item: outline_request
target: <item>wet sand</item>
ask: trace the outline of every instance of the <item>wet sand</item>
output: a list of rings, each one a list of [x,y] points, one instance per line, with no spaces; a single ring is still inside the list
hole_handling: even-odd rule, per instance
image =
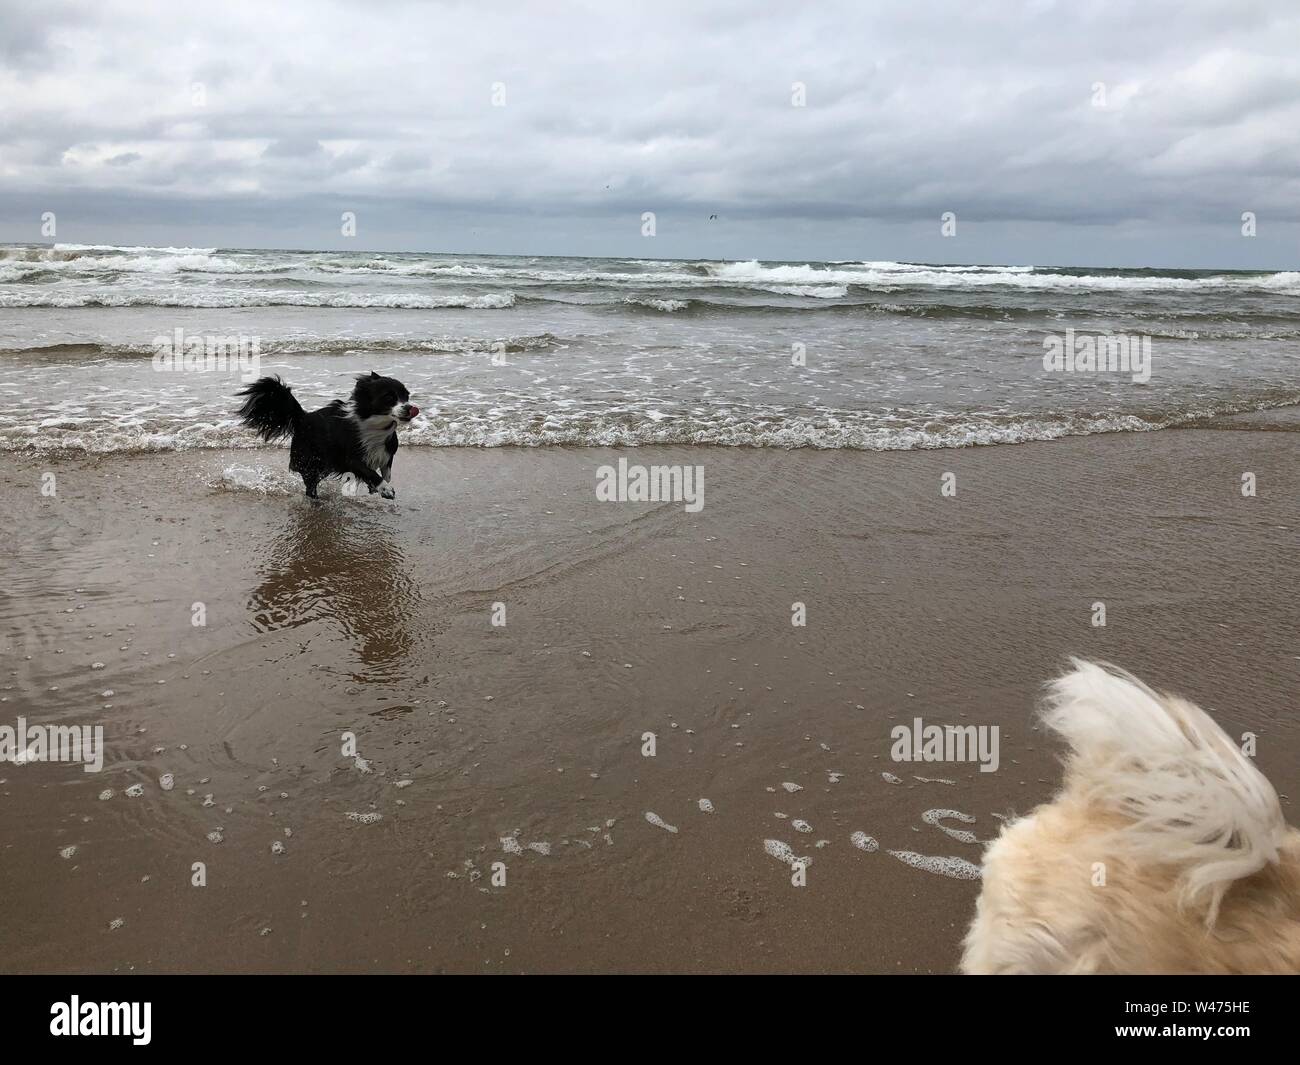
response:
[[[0,615],[5,657],[0,723],[103,724],[107,759],[99,774],[63,764],[0,765],[0,963],[6,972],[953,971],[979,884],[904,865],[890,849],[978,862],[980,850],[923,821],[926,810],[960,810],[979,841],[1050,794],[1059,776],[1053,748],[1032,725],[1037,689],[1072,653],[1112,660],[1210,707],[1230,733],[1257,732],[1259,764],[1283,794],[1298,794],[1296,607],[1300,434],[1242,420],[1230,427],[1100,436],[1005,447],[886,453],[667,448],[630,451],[403,449],[395,469],[399,497],[303,499],[282,451],[201,452],[52,459],[8,455],[1,476],[8,555]],[[1000,726],[1000,768],[891,762],[889,728],[919,716],[927,723]],[[596,468],[622,455],[632,462],[704,465],[705,507],[596,501]],[[764,846],[770,839],[812,858],[803,888]],[[1258,497],[1242,498],[1241,472],[1256,473]],[[793,602],[806,603],[807,627],[791,626]],[[873,853],[850,843],[856,831],[880,841]],[[206,887],[192,886],[193,862],[206,863]],[[947,471],[956,473],[956,498],[939,494]],[[57,496],[39,494],[45,472],[56,475]],[[1106,603],[1106,627],[1091,625],[1095,601]],[[494,862],[505,862],[506,885],[492,884]],[[341,753],[350,731],[362,762]]]

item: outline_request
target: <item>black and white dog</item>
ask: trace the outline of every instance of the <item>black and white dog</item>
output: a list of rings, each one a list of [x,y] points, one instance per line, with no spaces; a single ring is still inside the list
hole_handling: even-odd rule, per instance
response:
[[[306,412],[280,377],[262,377],[237,394],[247,398],[237,412],[243,423],[268,441],[291,436],[290,469],[302,475],[307,498],[317,498],[317,485],[324,476],[351,474],[364,483],[372,495],[377,489],[385,499],[396,498],[390,477],[393,460],[398,447],[397,426],[408,424],[420,411],[410,403],[407,387],[395,379],[373,373],[359,376],[349,401],[337,400],[314,412]]]

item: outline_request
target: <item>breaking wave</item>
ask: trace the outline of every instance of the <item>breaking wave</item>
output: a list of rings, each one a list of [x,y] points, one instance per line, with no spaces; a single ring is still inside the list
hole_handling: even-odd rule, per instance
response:
[[[25,307],[69,308],[88,307],[142,307],[229,308],[282,306],[367,309],[373,308],[425,310],[461,308],[470,309],[505,309],[515,306],[515,295],[511,292],[468,294],[429,295],[413,293],[316,293],[285,290],[244,291],[222,290],[113,292],[109,291],[24,291],[0,290],[0,307],[20,308]]]
[[[1249,402],[1223,402],[1170,410],[1104,414],[942,414],[830,410],[795,414],[773,407],[703,410],[682,416],[655,410],[601,414],[486,410],[446,416],[422,416],[400,434],[403,446],[489,448],[493,447],[705,445],[754,448],[799,448],[879,451],[948,448],[1022,443],[1104,433],[1147,432],[1197,423],[1212,418],[1300,405],[1300,388]],[[264,445],[230,417],[213,417],[214,412],[197,419],[160,415],[152,426],[130,416],[119,423],[102,417],[56,417],[29,426],[0,426],[0,451],[115,453],[174,451],[196,449],[260,449],[282,445]]]

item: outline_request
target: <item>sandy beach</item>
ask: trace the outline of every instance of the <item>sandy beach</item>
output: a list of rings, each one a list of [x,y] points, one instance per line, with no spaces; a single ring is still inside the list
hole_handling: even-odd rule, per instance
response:
[[[705,448],[404,449],[397,459],[397,501],[328,492],[317,506],[305,501],[281,450],[52,457],[10,454],[0,475],[9,552],[0,615],[6,650],[0,722],[103,725],[103,771],[56,763],[0,764],[0,970],[69,972],[953,972],[979,883],[911,866],[890,851],[973,861],[1006,817],[1048,798],[1059,777],[1055,752],[1032,725],[1037,689],[1073,654],[1112,660],[1211,709],[1231,734],[1258,734],[1258,763],[1293,809],[1300,742],[1294,711],[1299,444],[1294,421],[1278,413],[1205,427],[979,448],[878,452]],[[890,759],[890,728],[915,720],[1000,727],[1000,766],[905,764]],[[704,467],[705,506],[597,501],[597,467],[619,460]],[[810,859],[803,887],[769,840]],[[1256,474],[1257,495],[1240,492],[1245,471]],[[793,603],[805,604],[806,626],[791,625]],[[955,474],[956,496],[940,495],[944,474]]]

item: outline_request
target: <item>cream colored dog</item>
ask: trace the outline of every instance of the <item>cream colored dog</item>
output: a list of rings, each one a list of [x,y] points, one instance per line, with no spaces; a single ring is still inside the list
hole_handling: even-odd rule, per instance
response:
[[[1121,669],[1075,660],[1073,670],[1052,683],[1043,721],[1070,745],[1063,788],[1054,800],[1006,827],[984,856],[982,892],[964,946],[961,970],[971,974],[1055,973],[1300,973],[1300,833],[1285,824],[1274,787],[1205,712],[1183,699],[1158,694]]]

